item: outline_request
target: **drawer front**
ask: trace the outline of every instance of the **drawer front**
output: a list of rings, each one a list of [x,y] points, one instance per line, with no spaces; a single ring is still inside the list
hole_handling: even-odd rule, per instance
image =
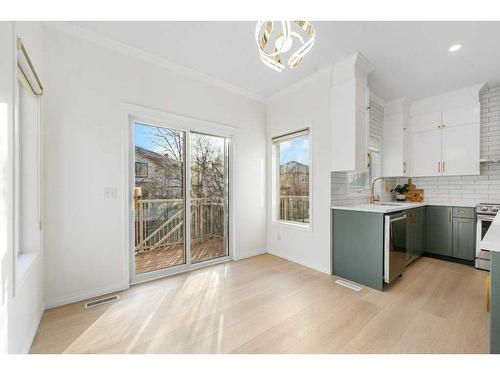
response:
[[[475,209],[470,207],[453,207],[453,217],[456,218],[467,218],[474,219],[475,217]]]

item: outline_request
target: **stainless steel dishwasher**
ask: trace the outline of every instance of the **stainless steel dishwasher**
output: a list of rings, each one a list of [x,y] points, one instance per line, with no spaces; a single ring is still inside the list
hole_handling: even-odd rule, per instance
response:
[[[406,236],[406,224],[407,216],[403,211],[385,215],[384,252],[384,282],[388,284],[390,283],[404,272],[407,263]]]

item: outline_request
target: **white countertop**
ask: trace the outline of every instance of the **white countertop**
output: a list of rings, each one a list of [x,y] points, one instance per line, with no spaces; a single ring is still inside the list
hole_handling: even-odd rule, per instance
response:
[[[331,206],[332,210],[333,209],[369,212],[380,213],[388,213],[420,207],[430,205],[444,206],[467,207],[476,207],[472,204],[467,202],[460,202],[461,204],[446,202],[433,202],[426,201],[420,202],[402,202],[392,201],[390,202],[383,202],[372,204],[367,203],[365,204],[345,205]]]
[[[338,206],[332,206],[332,210],[333,209],[369,212],[380,213],[387,213],[419,207],[427,205],[423,202],[384,202],[380,203],[371,204],[367,203],[365,204],[361,204]]]
[[[500,252],[500,215],[496,215],[493,221],[481,242],[481,248],[487,250],[491,251]]]

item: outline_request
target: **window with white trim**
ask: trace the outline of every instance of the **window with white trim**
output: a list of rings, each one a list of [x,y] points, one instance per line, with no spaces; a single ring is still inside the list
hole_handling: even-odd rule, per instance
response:
[[[16,200],[17,212],[16,227],[18,239],[18,243],[15,248],[18,256],[28,253],[37,253],[41,247],[41,165],[40,161],[41,155],[41,139],[39,98],[31,92],[23,82],[19,81],[17,87],[17,96],[16,100],[17,110],[16,118],[17,124],[16,137],[17,149],[16,156],[17,160],[16,167]]]
[[[273,174],[275,178],[275,185],[274,198],[275,206],[274,219],[280,221],[300,224],[309,226],[310,220],[310,202],[311,180],[310,171],[311,167],[310,148],[310,138],[309,129],[305,129],[299,131],[272,138],[273,148],[273,153],[275,156]]]
[[[382,176],[382,165],[381,156],[379,150],[374,148],[370,147],[369,156],[369,163],[367,171],[354,171],[348,173],[348,191],[349,195],[362,195],[369,194],[372,180],[376,178]],[[381,192],[381,181],[376,181],[375,192]]]

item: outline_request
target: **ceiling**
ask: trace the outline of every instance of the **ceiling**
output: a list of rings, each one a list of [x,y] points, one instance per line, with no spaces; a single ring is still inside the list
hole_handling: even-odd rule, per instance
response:
[[[236,86],[263,97],[268,97],[316,71],[328,66],[357,51],[361,52],[376,66],[369,78],[371,89],[382,98],[388,100],[404,96],[416,99],[485,81],[495,82],[500,79],[500,22],[335,22],[331,21],[313,22],[316,30],[315,45],[299,67],[293,70],[287,69],[280,73],[273,71],[260,62],[254,38],[256,22],[76,22],[79,26],[106,37],[143,50]],[[453,54],[448,51],[449,46],[459,41],[464,47]]]

